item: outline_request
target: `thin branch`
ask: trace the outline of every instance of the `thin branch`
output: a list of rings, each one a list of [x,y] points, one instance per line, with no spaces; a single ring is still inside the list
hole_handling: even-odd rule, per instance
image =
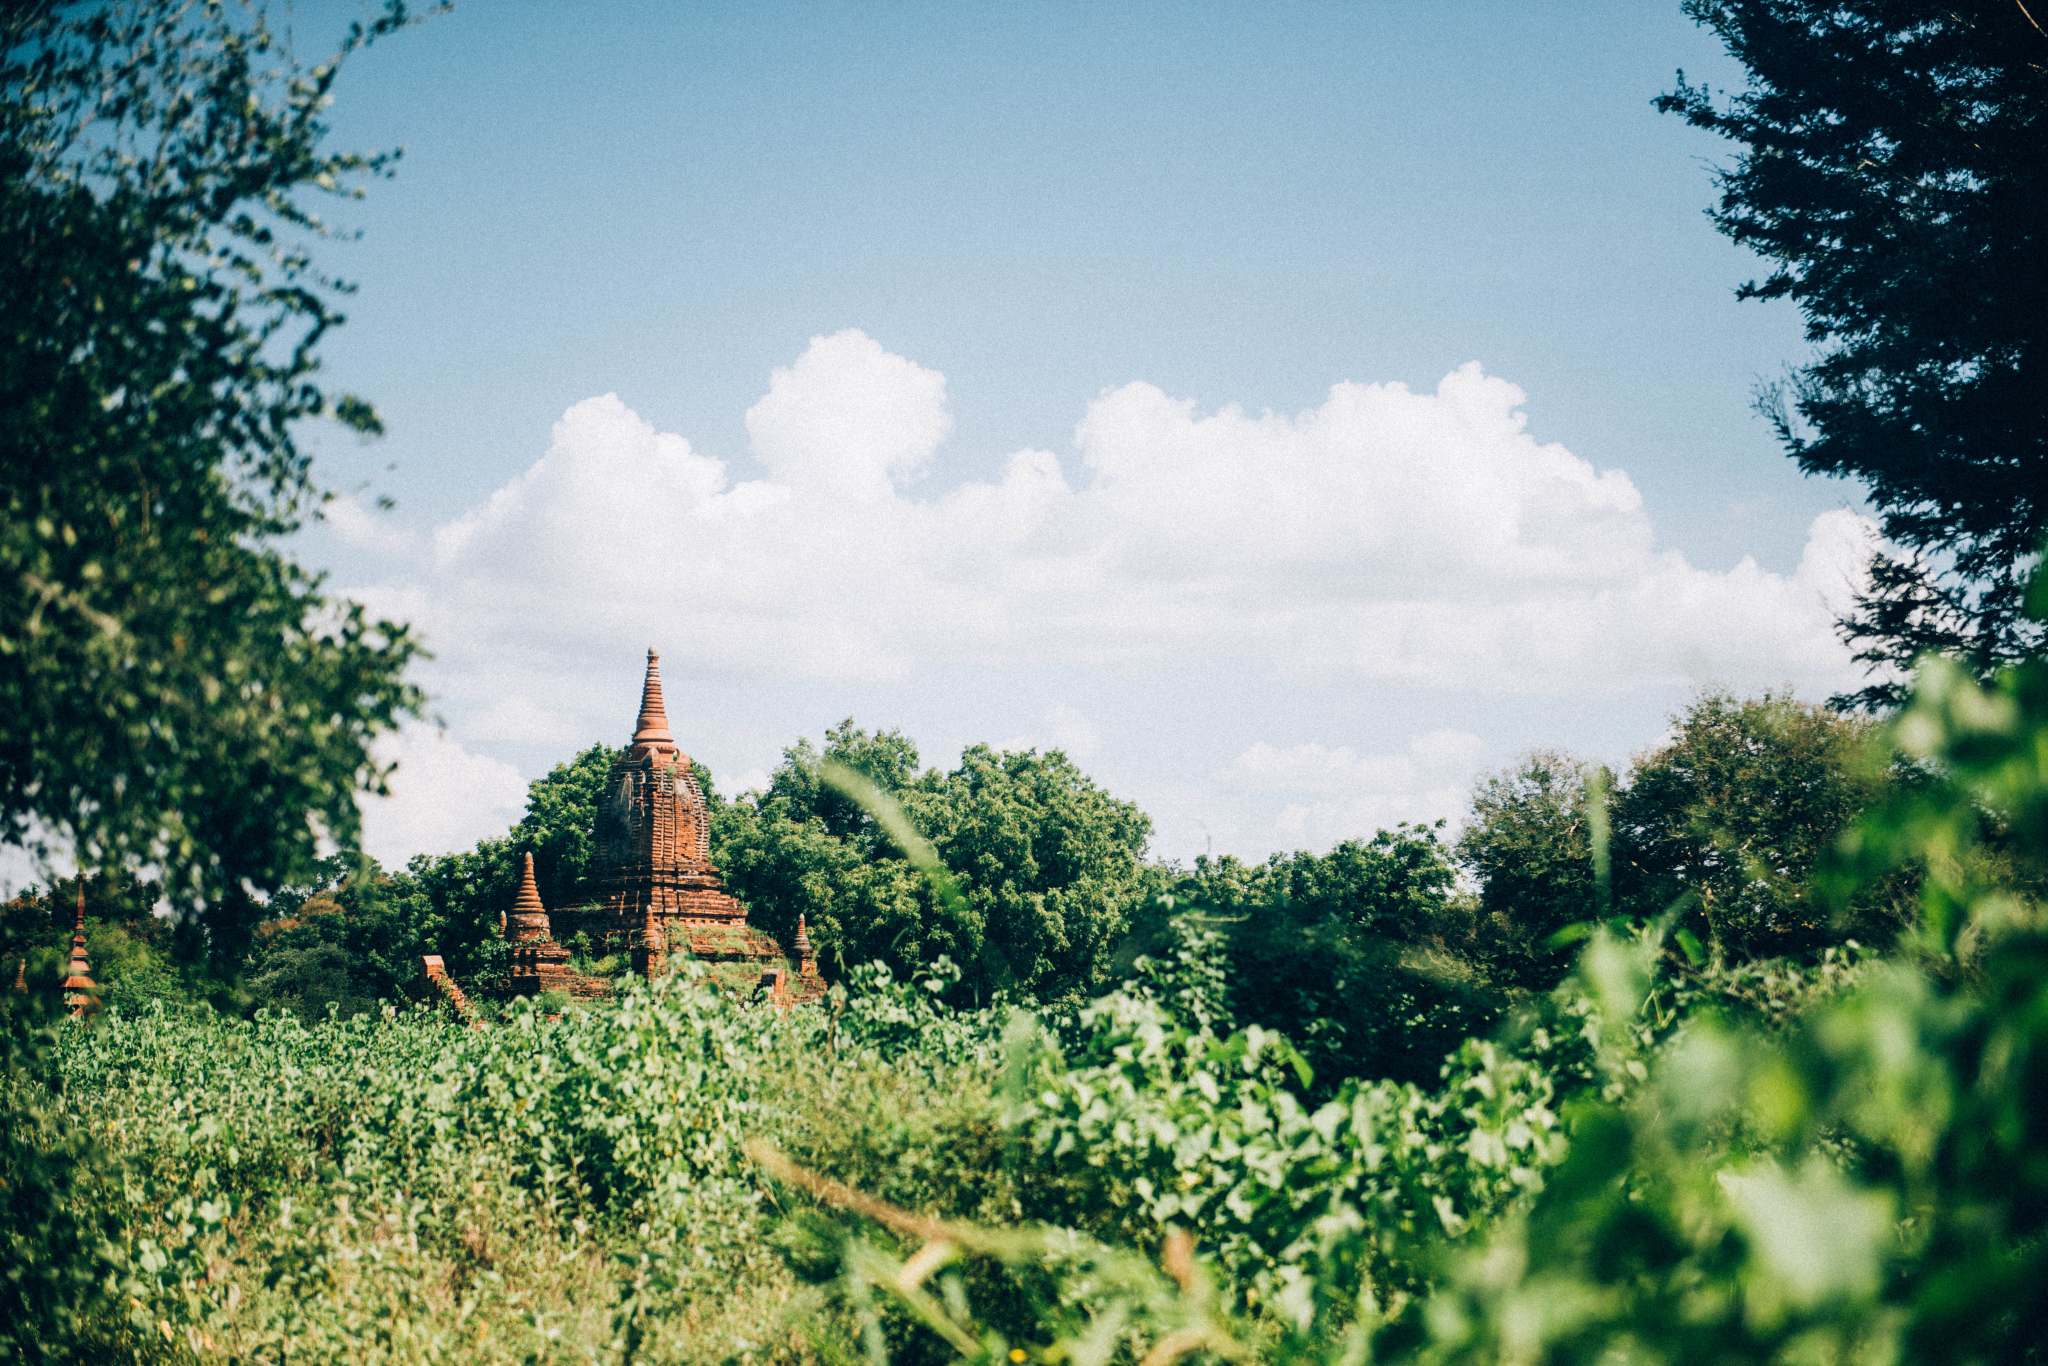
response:
[[[929,1242],[976,1243],[975,1231],[915,1215],[828,1178],[800,1167],[765,1141],[756,1139],[744,1148],[748,1156],[776,1178],[803,1189],[824,1202],[856,1213],[897,1231]]]

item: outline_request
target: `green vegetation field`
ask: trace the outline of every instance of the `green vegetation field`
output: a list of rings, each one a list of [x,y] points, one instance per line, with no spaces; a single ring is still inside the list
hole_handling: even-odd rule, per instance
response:
[[[1696,893],[1663,915],[1584,923],[1575,969],[1548,991],[1493,992],[1499,1023],[1452,1048],[1427,1079],[1318,1070],[1287,1035],[1242,1017],[1272,996],[1245,986],[1248,920],[1165,898],[1156,947],[1085,1006],[952,1002],[964,974],[948,961],[910,982],[877,965],[848,973],[823,1009],[752,1008],[686,974],[553,1019],[524,1001],[477,1029],[429,1011],[371,1011],[308,1025],[289,1011],[239,1015],[157,1001],[83,1022],[49,1017],[49,998],[13,998],[6,1091],[4,1339],[11,1359],[237,1361],[1065,1361],[1276,1360],[2036,1361],[2048,1305],[2048,949],[2034,892],[2048,847],[2048,669],[2029,665],[1990,692],[1939,668],[1864,763],[1915,771],[1825,850],[1799,892],[1845,912],[1907,877],[1918,920],[1894,947],[1835,942],[1759,957],[1700,940]],[[1612,823],[1595,783],[1598,844]]]
[[[501,920],[526,853],[549,905],[571,906],[589,862],[592,806],[615,752],[596,745],[534,783],[520,823],[471,850],[386,869],[360,854],[360,796],[386,789],[374,742],[426,714],[412,629],[333,593],[286,552],[330,497],[300,436],[318,419],[370,437],[382,422],[364,398],[323,388],[319,348],[350,288],[318,266],[316,196],[355,194],[396,159],[323,148],[341,63],[416,22],[403,0],[369,11],[317,65],[296,55],[292,6],[81,0],[0,8],[0,843],[73,856],[92,876],[0,905],[0,1135],[0,1363],[686,1362],[1058,1366],[1257,1362],[1368,1366],[2048,1366],[2048,387],[2043,384],[2048,33],[2032,0],[1684,0],[1749,77],[1733,95],[1680,79],[1658,105],[1733,142],[1712,221],[1766,264],[1742,295],[1796,303],[1816,351],[1761,403],[1803,471],[1857,480],[1884,532],[1839,629],[1872,674],[1849,707],[1704,691],[1623,774],[1542,752],[1480,781],[1461,831],[1407,825],[1318,854],[1156,863],[1147,818],[1058,754],[970,747],[952,770],[925,768],[907,736],[845,724],[790,746],[764,792],[708,801],[714,859],[761,927],[784,940],[803,916],[832,989],[821,1006],[748,1005],[694,966],[600,1002],[492,1001],[479,1028],[405,1001],[429,952],[482,998],[506,975]],[[79,896],[102,1010],[74,1019],[56,989]],[[573,943],[580,971],[619,974],[606,944]]]

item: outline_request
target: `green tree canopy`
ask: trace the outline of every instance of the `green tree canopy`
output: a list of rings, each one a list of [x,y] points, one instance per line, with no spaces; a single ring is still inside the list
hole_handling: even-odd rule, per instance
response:
[[[1703,928],[1702,938],[1729,958],[1754,958],[1801,951],[1848,936],[1885,947],[1912,918],[1907,886],[1891,881],[1872,882],[1848,906],[1830,907],[1815,891],[1814,873],[1844,830],[1912,772],[1866,755],[1878,733],[1874,721],[1768,693],[1744,701],[1720,691],[1702,695],[1679,719],[1673,741],[1639,758],[1613,804],[1616,906],[1625,912],[1652,917],[1684,898],[1690,905],[1686,920]]]
[[[509,834],[510,854],[505,906],[508,910],[516,893],[518,853],[533,852],[537,884],[545,905],[553,909],[574,906],[593,851],[592,838],[596,811],[614,764],[624,751],[600,741],[529,785],[526,811]],[[718,805],[710,771],[699,763],[693,769],[709,805]]]
[[[1108,963],[1147,887],[1143,860],[1152,822],[1134,803],[1112,798],[1059,751],[1001,751],[975,744],[949,774],[925,774],[903,805],[960,881],[974,920],[967,932],[982,936],[977,957],[992,986],[1012,986],[1047,1001],[1082,1002],[1102,988]]]
[[[277,548],[323,501],[295,432],[306,419],[331,418],[365,434],[380,428],[366,403],[321,389],[316,351],[346,287],[320,274],[303,244],[328,232],[307,196],[353,193],[391,159],[323,152],[324,112],[342,59],[407,22],[400,0],[349,33],[332,59],[310,68],[298,62],[258,11],[141,0],[132,4],[7,6],[0,20],[0,592],[0,837],[16,844],[69,843],[86,866],[156,865],[179,908],[206,907],[209,937],[222,962],[239,960],[259,911],[252,896],[305,874],[323,834],[349,844],[359,828],[355,794],[383,786],[368,744],[421,704],[402,672],[418,648],[407,630],[332,596]]]
[[[819,774],[826,759],[839,762],[867,777],[879,790],[898,798],[918,774],[919,755],[913,742],[896,731],[866,732],[848,719],[828,729],[822,753],[806,736],[787,748],[765,791],[720,806],[712,815],[712,855],[733,894],[749,907],[749,920],[792,948],[799,917],[804,918],[822,963],[835,976],[862,962],[879,959],[899,968],[915,967],[943,953],[959,958],[969,941],[934,930],[938,903],[921,875],[903,859],[860,805],[823,783]]]
[[[2021,610],[2026,575],[2048,532],[2048,131],[2048,41],[2040,8],[1993,0],[1686,0],[1685,12],[1717,33],[1750,76],[1746,88],[1728,100],[1684,79],[1656,104],[1741,146],[1739,160],[1720,172],[1716,226],[1772,264],[1767,277],[1741,286],[1738,297],[1796,301],[1819,356],[1761,399],[1787,450],[1806,472],[1860,480],[1903,558],[1879,558],[1872,587],[1843,626],[1870,665],[1903,664],[1927,648],[1962,655],[1981,672],[2040,648],[2043,628]],[[1856,696],[1871,705],[1898,702],[1904,685],[1881,679]]]
[[[390,874],[369,857],[347,851],[322,861],[313,881],[284,889],[265,907],[269,917],[255,929],[255,946],[248,963],[248,986],[253,1003],[292,1010],[310,1023],[323,1017],[331,1003],[347,1015],[369,1010],[380,999],[395,1001],[420,972],[420,955],[438,951],[448,918],[410,874]]]
[[[1480,779],[1473,794],[1471,819],[1457,841],[1457,858],[1481,885],[1473,947],[1499,981],[1523,989],[1551,985],[1570,962],[1546,942],[1559,930],[1595,915],[1595,879],[1588,805],[1588,768],[1583,762],[1557,751],[1535,751],[1504,771]]]
[[[1264,865],[1204,857],[1174,882],[1168,910],[1193,908],[1224,934],[1228,953],[1222,1001],[1237,1026],[1254,1024],[1285,1033],[1314,1070],[1317,1094],[1327,1096],[1346,1078],[1387,1078],[1429,1084],[1435,1080],[1446,1055],[1468,1036],[1484,1034],[1499,1016],[1500,995],[1476,986],[1454,957],[1465,948],[1469,913],[1456,886],[1456,870],[1434,826],[1402,826],[1364,840],[1345,841],[1323,856],[1304,852],[1272,856]],[[1160,952],[1156,936],[1147,951]]]
[[[756,922],[788,945],[802,913],[822,960],[835,972],[877,959],[904,974],[946,954],[967,970],[958,989],[968,998],[1005,987],[1044,999],[1079,1000],[1105,982],[1112,957],[1148,884],[1143,858],[1151,823],[1135,805],[1109,796],[1059,752],[1000,753],[982,744],[969,748],[955,770],[918,772],[918,751],[901,733],[862,731],[850,719],[829,730],[822,752],[804,739],[788,748],[766,791],[735,802],[714,816],[713,855]],[[960,884],[965,905],[948,908],[859,805],[820,782],[820,768],[827,759],[851,767],[899,802]]]
[[[1731,961],[1801,953],[1851,937],[1877,948],[1888,944],[1911,918],[1911,878],[1906,872],[1863,885],[1848,905],[1829,905],[1816,889],[1815,874],[1841,835],[1869,807],[1919,780],[1917,768],[1887,756],[1871,719],[1769,693],[1743,700],[1723,691],[1706,691],[1674,719],[1670,741],[1638,756],[1613,791],[1610,804],[1613,911],[1644,920],[1676,909],[1697,939]],[[1477,784],[1471,822],[1459,838],[1458,858],[1480,884],[1479,912],[1472,940],[1473,953],[1502,983],[1535,990],[1554,984],[1572,960],[1551,936],[1601,914],[1594,866],[1590,791],[1594,770],[1567,755],[1542,750]]]
[[[827,730],[822,755],[805,736],[786,750],[765,794],[766,803],[784,802],[788,818],[800,824],[816,818],[834,838],[871,838],[880,833],[871,816],[858,803],[820,780],[820,761],[828,758],[862,775],[885,793],[898,794],[919,775],[919,756],[915,744],[896,730],[871,733],[856,727],[850,717]]]

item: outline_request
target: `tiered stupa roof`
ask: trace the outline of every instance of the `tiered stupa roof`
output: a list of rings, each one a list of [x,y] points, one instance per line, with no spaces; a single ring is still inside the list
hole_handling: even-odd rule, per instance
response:
[[[548,915],[537,890],[532,853],[523,854],[521,885],[509,921],[509,937],[512,942],[522,944],[549,942],[553,940]]]
[[[97,1009],[97,985],[91,978],[87,954],[84,919],[85,913],[84,878],[81,873],[78,884],[76,920],[71,950],[68,974],[62,984],[66,1004],[74,1016],[82,1016]]]
[[[799,977],[808,979],[815,978],[819,975],[812,943],[808,935],[805,914],[800,912],[795,941],[796,956],[799,966]]]
[[[511,913],[507,933],[511,948],[509,984],[516,993],[538,995],[554,989],[574,990],[575,977],[568,964],[569,950],[554,940],[549,917],[538,891],[531,852],[523,854],[521,884]]]

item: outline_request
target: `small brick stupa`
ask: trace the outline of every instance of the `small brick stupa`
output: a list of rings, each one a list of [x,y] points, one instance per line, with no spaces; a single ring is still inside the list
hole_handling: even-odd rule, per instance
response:
[[[70,955],[68,973],[62,984],[66,1006],[74,1017],[82,1017],[98,1010],[97,986],[91,978],[87,954],[84,919],[85,915],[84,877],[81,873],[78,884],[76,920]]]
[[[800,912],[795,941],[801,987],[800,994],[813,994],[812,987],[822,993],[823,987],[812,944],[808,935],[805,914]]]
[[[536,995],[551,990],[574,991],[578,978],[569,966],[569,949],[554,941],[548,915],[539,895],[534,873],[533,858],[531,852],[524,854],[520,888],[506,929],[510,948],[509,985],[515,995]]]

